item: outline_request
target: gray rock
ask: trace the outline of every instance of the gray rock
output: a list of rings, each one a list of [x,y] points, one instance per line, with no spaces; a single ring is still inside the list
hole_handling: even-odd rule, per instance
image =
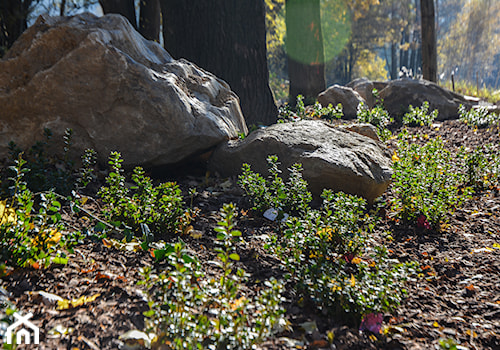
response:
[[[357,109],[360,102],[362,102],[366,105],[367,104],[364,98],[361,97],[359,93],[348,87],[341,86],[334,84],[336,85],[331,86],[324,91],[318,95],[318,101],[324,108],[330,104],[334,106],[341,102],[343,108],[344,119],[353,119],[357,117]]]
[[[381,141],[377,133],[377,129],[374,125],[367,123],[358,123],[360,124],[343,125],[339,126],[342,128],[370,138],[373,140],[380,142]]]
[[[376,100],[372,92],[374,88],[374,83],[366,78],[359,78],[352,81],[345,86],[351,88],[355,91],[365,100],[368,107],[371,108],[375,105]]]
[[[25,149],[33,144],[35,138],[43,138],[43,128],[51,128],[54,140],[59,140],[66,127],[74,130],[74,155],[80,155],[85,148],[92,148],[98,152],[100,162],[106,162],[110,151],[115,150],[122,152],[125,165],[157,166],[174,163],[196,154],[247,131],[238,98],[224,81],[184,60],[175,60],[158,44],[143,38],[124,17],[117,15],[98,17],[87,13],[72,17],[59,17],[41,16],[18,40],[0,63],[0,158],[7,154],[7,143],[12,140]]]
[[[424,101],[428,101],[430,106],[431,111],[437,109],[439,112],[437,119],[440,120],[454,119],[458,118],[458,110],[460,103],[469,108],[474,104],[461,95],[440,87],[436,84],[425,80],[400,79],[389,82],[388,86],[380,91],[380,96],[384,102],[385,109],[394,117],[403,116],[408,110],[409,105],[420,108]]]
[[[255,131],[243,140],[232,140],[218,146],[209,161],[209,169],[223,176],[231,176],[240,174],[242,163],[249,163],[253,170],[260,173],[264,176],[268,176],[266,158],[270,155],[276,154],[282,164],[282,170],[287,169],[295,163],[301,163],[304,169],[303,175],[309,184],[309,189],[315,196],[319,196],[324,188],[359,195],[371,202],[385,191],[390,183],[392,174],[390,153],[384,145],[369,138],[347,130],[319,121],[307,120],[278,124]]]

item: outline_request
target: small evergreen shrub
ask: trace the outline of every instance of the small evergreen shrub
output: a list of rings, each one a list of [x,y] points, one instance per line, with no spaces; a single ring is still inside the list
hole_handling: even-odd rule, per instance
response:
[[[289,282],[301,297],[309,299],[321,310],[338,316],[347,312],[352,315],[354,322],[359,323],[362,316],[372,313],[388,311],[398,305],[405,293],[404,282],[408,275],[415,268],[415,264],[402,264],[388,258],[384,247],[370,247],[366,241],[366,230],[373,229],[373,223],[370,217],[365,214],[365,201],[358,197],[341,193],[334,194],[329,189],[323,192],[323,207],[319,210],[311,209],[308,205],[311,197],[295,196],[291,193],[304,193],[291,188],[306,189],[307,183],[299,176],[295,176],[301,181],[291,181],[286,187],[278,174],[275,157],[268,157],[270,177],[266,180],[260,174],[252,172],[248,166],[243,166],[243,173],[240,177],[240,183],[256,209],[262,211],[271,206],[287,208],[286,201],[296,197],[294,206],[288,204],[288,208],[294,208],[296,216],[289,217],[282,226],[283,234],[272,236],[266,247],[280,259],[288,272]],[[295,170],[300,173],[300,167]]]
[[[454,167],[459,163],[459,159],[453,159],[449,151],[445,149],[441,138],[434,139],[421,146],[415,143],[411,143],[409,135],[406,130],[398,136],[398,146],[397,155],[393,155],[394,165],[393,183],[392,188],[395,195],[392,207],[398,218],[410,222],[416,222],[421,226],[431,228],[440,229],[440,225],[446,223],[450,214],[468,198],[470,197],[471,189],[463,186],[465,180],[464,175]]]
[[[500,157],[498,147],[488,143],[487,145],[478,147],[474,150],[470,152],[466,152],[463,148],[459,154],[464,164],[463,168],[466,169],[466,184],[472,187],[476,192],[481,191],[487,188],[500,185]]]
[[[182,241],[173,245],[167,244],[166,248],[167,252],[168,266],[166,270],[155,275],[150,268],[144,270],[144,278],[143,282],[149,291],[149,302],[150,310],[146,312],[148,332],[156,335],[153,346],[164,344],[170,349],[251,349],[271,336],[279,326],[285,324],[283,317],[284,311],[280,306],[283,287],[280,283],[273,279],[264,283],[265,287],[254,297],[247,295],[242,287],[247,276],[244,270],[234,268],[234,262],[240,259],[235,250],[235,245],[241,237],[241,232],[234,229],[237,210],[233,204],[225,204],[220,212],[222,219],[216,228],[218,245],[216,263],[220,271],[220,277],[207,280],[197,259],[188,254]]]
[[[491,125],[500,122],[500,116],[489,112],[486,107],[472,108],[468,110],[462,105],[460,105],[459,110],[459,119],[463,122],[472,127],[479,128],[486,128]]]
[[[362,102],[358,104],[357,113],[357,121],[361,123],[368,123],[373,125],[376,127],[379,137],[383,140],[387,140],[392,136],[391,132],[387,128],[389,124],[393,122],[393,120],[383,106],[382,103],[378,103],[371,109],[367,108],[367,106]]]
[[[120,153],[112,152],[109,159],[110,171],[106,179],[107,186],[103,186],[98,193],[105,205],[104,212],[106,218],[118,226],[122,224],[132,228],[133,232],[145,234],[150,231],[154,233],[182,233],[190,223],[192,216],[196,213],[191,209],[185,209],[181,190],[175,182],[167,182],[154,186],[151,179],[147,176],[141,167],[137,167],[133,170],[132,179],[133,184],[130,189],[126,186],[121,163],[123,162]]]
[[[420,126],[431,126],[433,121],[437,118],[438,114],[438,110],[434,110],[429,114],[429,104],[426,100],[419,109],[418,107],[409,106],[409,111],[404,115],[402,120],[403,124],[411,127]]]
[[[279,107],[278,112],[278,121],[279,123],[296,121],[304,119],[319,119],[330,120],[339,119],[343,117],[342,107],[341,103],[334,107],[330,104],[326,107],[322,107],[320,103],[316,101],[312,108],[306,108],[304,104],[304,97],[298,94],[296,102],[295,110],[291,108],[288,104]]]
[[[61,205],[53,191],[43,192],[36,195],[28,188],[24,178],[30,170],[26,166],[27,162],[22,157],[20,153],[11,170],[15,175],[10,180],[10,197],[0,201],[0,259],[9,265],[23,267],[29,265],[36,266],[40,260],[49,265],[52,255],[58,250],[62,228],[60,211]]]
[[[305,214],[312,199],[312,195],[307,189],[307,183],[302,176],[302,164],[295,164],[289,169],[290,175],[288,181],[283,180],[279,167],[278,156],[272,155],[267,158],[269,175],[267,179],[251,170],[251,166],[247,163],[243,164],[242,173],[238,178],[238,183],[245,193],[253,205],[253,209],[261,213],[271,208],[278,210],[278,218],[283,218],[284,214],[300,213]]]

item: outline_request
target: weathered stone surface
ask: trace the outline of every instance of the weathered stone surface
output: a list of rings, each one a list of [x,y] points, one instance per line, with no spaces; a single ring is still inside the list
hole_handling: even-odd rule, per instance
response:
[[[328,188],[362,196],[371,202],[385,191],[390,182],[392,173],[390,154],[384,145],[369,138],[347,130],[319,121],[307,120],[278,124],[255,131],[242,140],[232,140],[217,147],[209,162],[209,169],[223,176],[230,176],[240,174],[242,164],[247,163],[251,165],[253,170],[259,172],[264,176],[268,176],[266,159],[268,155],[277,155],[282,165],[283,171],[295,163],[301,163],[304,169],[303,175],[309,184],[309,188],[314,195],[319,196],[324,188]]]
[[[318,102],[324,107],[328,106],[329,103],[335,106],[339,103],[341,103],[343,107],[344,119],[352,119],[356,118],[358,105],[362,101],[366,106],[366,101],[361,97],[359,93],[348,87],[340,86],[336,84],[331,86],[324,91],[318,95]]]
[[[403,116],[408,110],[409,105],[416,107],[420,107],[424,101],[428,101],[430,106],[431,111],[437,109],[439,112],[437,119],[440,120],[454,119],[458,118],[458,110],[460,103],[470,108],[473,104],[461,95],[440,87],[436,84],[425,80],[400,79],[389,82],[388,86],[380,91],[380,97],[383,99],[385,108],[391,116]]]
[[[377,141],[381,141],[377,133],[377,129],[374,125],[367,123],[358,123],[349,125],[344,125],[338,126],[345,129],[370,138],[373,140]]]
[[[386,87],[388,83],[380,81],[371,81],[366,78],[359,78],[350,82],[346,86],[351,88],[359,94],[366,102],[368,107],[370,108],[374,107],[375,103],[377,102],[375,97],[373,94],[373,90],[375,89],[378,91],[380,91]]]
[[[373,95],[372,91],[374,88],[373,82],[365,78],[359,78],[352,81],[345,86],[351,88],[355,91],[365,100],[368,107],[371,108],[375,105],[375,98]]]
[[[174,60],[159,44],[145,39],[133,29],[129,22],[119,15],[108,15],[100,18],[90,14],[84,14],[72,17],[39,17],[35,24],[24,33],[0,63],[0,157],[6,156],[7,143],[12,140],[22,147],[32,146],[35,138],[43,138],[43,128],[50,128],[58,140],[66,127],[74,130],[74,153],[79,155],[86,148],[93,148],[99,153],[100,161],[105,162],[111,150],[119,150],[122,154],[125,165],[155,166],[173,163],[214,146],[247,131],[237,97],[224,81],[184,60]]]

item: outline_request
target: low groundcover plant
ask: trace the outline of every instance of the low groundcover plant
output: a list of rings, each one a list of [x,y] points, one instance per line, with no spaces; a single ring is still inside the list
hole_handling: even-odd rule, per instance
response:
[[[398,147],[397,152],[393,157],[394,162],[393,166],[394,170],[392,189],[395,196],[392,202],[392,209],[398,219],[419,224],[422,227],[438,229],[448,221],[448,216],[468,198],[470,198],[471,189],[465,185],[465,176],[457,167],[458,159],[453,159],[449,151],[444,148],[443,141],[439,138],[429,141],[422,146],[412,142],[410,137],[405,129],[398,137]]]
[[[350,314],[353,323],[359,324],[363,316],[374,313],[389,311],[399,304],[406,291],[403,283],[416,268],[414,263],[401,263],[394,259],[389,259],[385,248],[367,244],[366,235],[373,227],[373,220],[365,212],[365,201],[357,196],[325,190],[322,195],[324,205],[319,209],[309,208],[310,198],[306,196],[297,202],[295,187],[307,188],[307,182],[298,175],[286,182],[278,175],[276,158],[272,158],[268,165],[271,174],[267,180],[260,175],[251,171],[248,165],[244,165],[239,183],[254,205],[254,209],[261,212],[271,205],[286,207],[283,203],[301,203],[299,207],[304,210],[295,210],[295,216],[290,216],[283,225],[281,234],[272,236],[266,247],[278,257],[287,271],[289,283],[294,289],[298,299],[307,299],[313,302],[322,312],[336,316]]]
[[[249,349],[271,336],[284,321],[283,317],[284,311],[281,306],[283,286],[277,281],[272,279],[264,283],[265,287],[254,297],[248,296],[242,288],[247,274],[241,269],[234,269],[234,262],[240,259],[235,250],[235,245],[240,238],[241,232],[234,229],[235,219],[237,211],[233,204],[225,204],[220,212],[222,219],[216,228],[218,245],[216,262],[221,276],[209,280],[204,277],[202,266],[196,258],[188,254],[182,241],[166,245],[168,265],[165,271],[155,274],[149,269],[144,269],[144,283],[149,291],[149,300],[150,311],[146,312],[148,332],[155,334],[153,345],[165,344],[171,349]]]

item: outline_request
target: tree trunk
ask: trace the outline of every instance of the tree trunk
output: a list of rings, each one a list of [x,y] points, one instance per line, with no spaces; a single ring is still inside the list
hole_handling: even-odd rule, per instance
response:
[[[397,50],[396,45],[398,45],[394,42],[392,42],[391,45],[391,73],[390,71],[391,79],[393,79],[391,80],[398,79],[398,73]]]
[[[160,41],[160,19],[161,15],[160,4],[159,0],[141,0],[140,3],[139,31],[146,39],[151,40],[158,42]]]
[[[137,29],[137,24],[135,10],[134,0],[99,0],[99,4],[100,4],[103,10],[104,14],[113,13],[121,14],[129,20],[133,27]]]
[[[0,57],[4,55],[5,50],[11,47],[13,43],[17,40],[27,27],[27,16],[29,15],[32,2],[32,0],[2,0],[0,3]]]
[[[290,104],[294,105],[296,101],[296,97],[300,94],[304,96],[304,102],[308,104],[314,103],[318,94],[326,89],[323,39],[321,27],[320,8],[320,0],[286,0],[286,29],[287,35],[286,44],[288,60],[289,78],[290,83],[289,100]]]
[[[65,14],[66,0],[61,0],[60,9],[60,16],[64,16]]]
[[[433,82],[437,82],[437,49],[436,40],[435,21],[434,0],[421,0],[421,18],[422,40],[422,68],[423,78]]]
[[[241,108],[248,125],[257,124],[271,125],[277,121],[277,109],[269,85],[269,75],[266,54],[265,9],[263,0],[248,0],[242,1],[226,0],[196,1],[174,0],[160,0],[162,13],[164,46],[169,53],[175,58],[185,58],[219,77],[227,82],[235,93],[239,96]]]
[[[410,70],[409,59],[409,48],[408,46],[410,37],[409,32],[409,27],[407,24],[404,29],[402,35],[401,43],[400,48],[399,62],[399,66],[400,70],[402,70],[404,66],[407,70]],[[403,50],[403,46],[404,44],[405,48]]]

